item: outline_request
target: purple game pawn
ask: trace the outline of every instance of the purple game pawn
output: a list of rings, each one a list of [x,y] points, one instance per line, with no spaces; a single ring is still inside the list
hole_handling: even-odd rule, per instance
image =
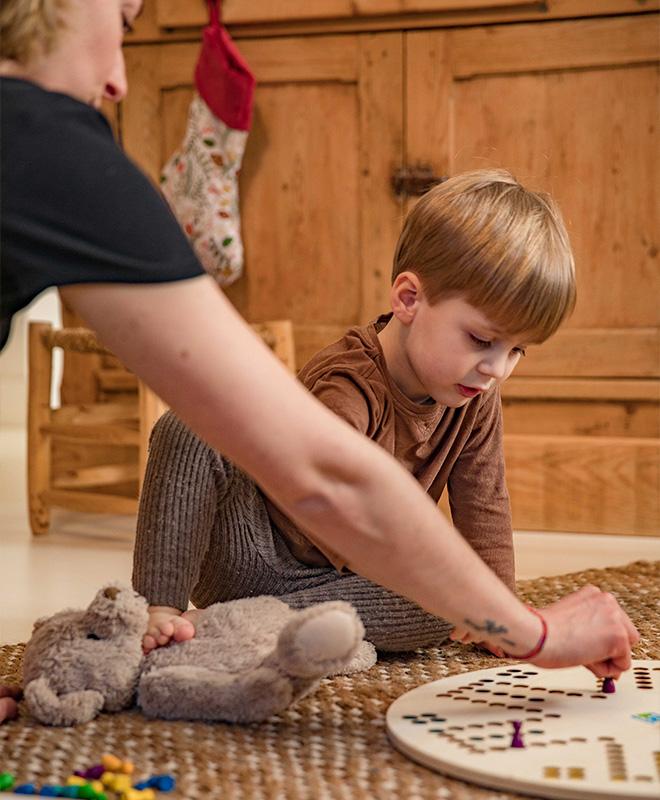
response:
[[[607,694],[616,692],[616,687],[614,679],[611,677],[606,677],[603,681],[602,688],[602,692]]]
[[[74,773],[75,775],[83,778],[89,780],[97,780],[101,778],[102,774],[106,771],[104,766],[101,764],[95,765],[85,770],[76,770]]]
[[[525,746],[521,733],[522,721],[517,721],[512,721],[513,728],[514,730],[512,738],[510,748],[524,748]]]

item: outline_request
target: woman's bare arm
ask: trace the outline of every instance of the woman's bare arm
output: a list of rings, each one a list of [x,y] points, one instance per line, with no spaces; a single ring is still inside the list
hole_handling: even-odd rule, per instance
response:
[[[490,625],[492,643],[516,654],[531,651],[539,636],[541,622],[524,607],[477,556],[408,473],[371,440],[361,436],[314,399],[277,360],[243,320],[208,276],[179,282],[153,285],[88,284],[62,288],[63,297],[93,326],[106,346],[160,395],[194,432],[249,473],[301,527],[312,532],[317,540],[345,558],[352,570],[413,600],[431,613],[444,617],[463,629]],[[592,664],[613,675],[630,666],[630,646],[638,634],[614,599],[597,591],[576,604],[552,609],[549,637],[538,665]]]

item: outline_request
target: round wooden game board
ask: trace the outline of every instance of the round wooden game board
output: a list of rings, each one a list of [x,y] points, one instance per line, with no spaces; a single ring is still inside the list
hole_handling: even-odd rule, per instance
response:
[[[604,694],[601,682],[583,667],[551,671],[524,664],[505,666],[458,675],[417,687],[398,698],[387,710],[387,730],[394,747],[416,761],[451,776],[488,787],[522,792],[544,798],[607,799],[660,798],[660,661],[639,661],[616,682],[616,693]],[[522,748],[512,747],[513,721],[521,721]]]

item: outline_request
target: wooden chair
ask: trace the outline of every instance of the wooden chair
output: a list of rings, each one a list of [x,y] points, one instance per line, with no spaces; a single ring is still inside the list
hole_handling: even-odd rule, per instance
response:
[[[137,514],[139,492],[147,461],[149,436],[154,423],[168,407],[144,383],[126,369],[98,341],[94,333],[84,328],[54,329],[50,323],[32,322],[29,327],[28,446],[28,497],[30,526],[34,535],[46,534],[50,524],[50,508],[57,507],[84,512],[122,514]],[[292,322],[287,319],[251,325],[290,371],[295,371],[295,357]],[[62,404],[59,409],[51,409],[52,353],[54,348],[62,348],[70,362],[65,367],[65,380],[76,364],[88,385],[86,391],[73,392],[70,383],[63,381]],[[90,359],[94,368],[89,370],[80,369],[84,359]]]

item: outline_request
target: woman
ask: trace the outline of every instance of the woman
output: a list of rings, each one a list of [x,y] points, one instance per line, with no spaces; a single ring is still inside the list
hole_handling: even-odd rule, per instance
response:
[[[175,222],[150,184],[114,145],[109,128],[97,110],[104,98],[119,102],[127,91],[121,39],[141,10],[141,0],[4,0],[0,13],[2,108],[2,291],[0,335],[4,344],[12,315],[48,286],[60,286],[64,299],[95,329],[107,347],[155,390],[193,431],[247,472],[303,528],[344,559],[354,571],[406,597],[456,625],[455,637],[468,641],[484,638],[475,628],[498,631],[488,639],[492,648],[506,648],[545,668],[583,664],[600,676],[615,676],[630,667],[630,649],[639,635],[613,597],[590,586],[537,613],[530,613],[474,553],[409,475],[370,441],[357,434],[309,396],[244,323],[210,278],[203,273]]]

